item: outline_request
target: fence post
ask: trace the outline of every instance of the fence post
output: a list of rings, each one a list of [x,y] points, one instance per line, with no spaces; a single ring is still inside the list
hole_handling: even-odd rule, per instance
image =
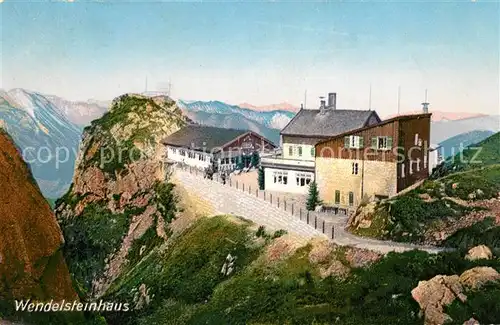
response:
[[[270,193],[270,202],[272,205],[272,193]]]
[[[251,186],[249,184],[249,194],[251,194]]]
[[[309,224],[309,210],[307,210],[307,224]]]
[[[256,197],[258,197],[258,189],[256,189]]]
[[[266,199],[266,192],[265,189],[263,194],[264,196],[264,202]]]
[[[334,225],[332,225],[332,228],[331,239],[334,239]]]
[[[280,205],[280,199],[278,196],[277,201],[277,206],[279,209]]]
[[[322,227],[322,232],[325,233],[325,220],[323,220]]]
[[[314,225],[315,225],[315,229],[317,229],[317,216],[315,216],[315,220]]]
[[[284,200],[284,211],[286,211],[286,200]]]
[[[236,181],[236,189],[238,189],[238,181]]]
[[[243,193],[245,190],[245,185],[243,182],[242,187]]]
[[[291,213],[293,216],[294,212],[294,203],[292,203],[291,208]]]
[[[301,221],[302,213],[302,208],[299,208],[299,218]]]

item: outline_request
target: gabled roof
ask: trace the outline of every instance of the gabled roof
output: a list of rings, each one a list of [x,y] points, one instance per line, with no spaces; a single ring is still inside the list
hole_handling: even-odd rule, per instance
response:
[[[371,110],[358,110],[336,109],[326,109],[322,111],[318,109],[314,110],[308,109],[301,109],[289,123],[281,132],[282,135],[290,135],[316,137],[331,137],[351,130],[360,128],[368,125],[369,118],[374,116],[378,123],[381,121],[376,112]]]
[[[211,152],[218,151],[241,136],[248,134],[253,134],[267,142],[273,146],[275,146],[271,141],[256,133],[249,130],[232,129],[215,127],[196,124],[191,124],[186,126],[162,140],[163,144],[200,151]]]

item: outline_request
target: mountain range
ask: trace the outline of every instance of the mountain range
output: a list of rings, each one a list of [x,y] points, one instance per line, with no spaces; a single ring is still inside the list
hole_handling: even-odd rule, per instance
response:
[[[242,108],[249,109],[257,111],[275,111],[273,110],[289,111],[294,113],[298,112],[300,108],[291,104],[286,102],[275,104],[259,106],[257,106],[244,102],[246,103],[240,103],[238,106]]]
[[[283,128],[291,119],[295,114],[289,111],[284,110],[262,111],[257,111],[250,109],[228,104],[218,101],[210,101],[206,102],[200,101],[187,101],[179,100],[178,105],[185,113],[189,118],[198,123],[212,126],[216,126],[228,128],[248,129],[264,136],[275,143],[279,145],[279,130]]]
[[[49,198],[59,198],[69,187],[74,170],[74,165],[83,128],[91,121],[100,117],[107,111],[110,101],[70,101],[56,96],[43,94],[22,89],[14,89],[9,91],[0,90],[0,127],[5,128],[22,151],[26,153],[25,160],[32,161],[31,166],[35,178],[44,195]],[[206,125],[228,128],[248,129],[261,134],[278,145],[280,141],[279,132],[294,116],[294,106],[286,103],[266,106],[255,106],[250,104],[232,105],[219,101],[198,101],[178,100],[177,104],[186,116],[195,122]],[[460,143],[464,143],[463,147],[481,141],[493,132],[500,132],[500,117],[477,114],[436,112],[433,113],[431,142],[447,148],[458,148]],[[56,156],[57,151],[65,162],[58,164]],[[64,155],[61,148],[68,148],[67,160]],[[454,137],[451,141],[444,142]]]

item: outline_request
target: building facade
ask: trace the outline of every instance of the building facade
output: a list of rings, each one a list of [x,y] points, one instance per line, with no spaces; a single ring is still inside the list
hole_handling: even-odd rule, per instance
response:
[[[315,166],[316,158],[315,145],[319,142],[347,131],[379,123],[380,119],[375,111],[367,110],[353,110],[337,109],[337,98],[335,93],[329,93],[328,98],[328,104],[322,99],[319,109],[301,109],[291,121],[280,131],[281,145],[282,149],[280,154],[266,156],[261,158],[261,165],[264,170],[265,182],[264,180],[265,189],[275,191],[303,194],[308,192],[310,183],[315,180]]]
[[[198,169],[212,168],[216,171],[231,171],[239,167],[250,167],[254,153],[259,154],[271,152],[277,147],[271,141],[254,132],[246,130],[229,129],[192,124],[185,127],[171,135],[162,141],[165,147],[165,159],[170,163],[183,163]]]
[[[388,198],[419,181],[428,177],[429,167],[430,114],[426,114],[400,116],[378,123],[378,124],[347,132],[317,144],[315,149],[316,153],[315,174],[321,199],[326,205],[346,207],[357,207],[364,197],[370,200]]]

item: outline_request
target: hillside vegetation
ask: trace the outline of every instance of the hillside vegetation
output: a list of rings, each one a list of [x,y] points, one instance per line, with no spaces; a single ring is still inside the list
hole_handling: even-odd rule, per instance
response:
[[[500,192],[500,132],[474,146],[482,149],[466,149],[463,153],[451,158],[437,168],[430,179],[425,181],[421,186],[402,195],[377,203],[373,203],[360,207],[355,216],[351,218],[349,225],[350,230],[354,233],[363,236],[407,242],[421,243],[430,240],[429,236],[436,229],[446,232],[446,227],[458,227],[462,223],[466,226],[472,226],[471,215],[479,221],[489,216],[494,217],[499,211],[498,197]],[[448,246],[457,241],[449,241]],[[437,242],[445,239],[438,237]]]

